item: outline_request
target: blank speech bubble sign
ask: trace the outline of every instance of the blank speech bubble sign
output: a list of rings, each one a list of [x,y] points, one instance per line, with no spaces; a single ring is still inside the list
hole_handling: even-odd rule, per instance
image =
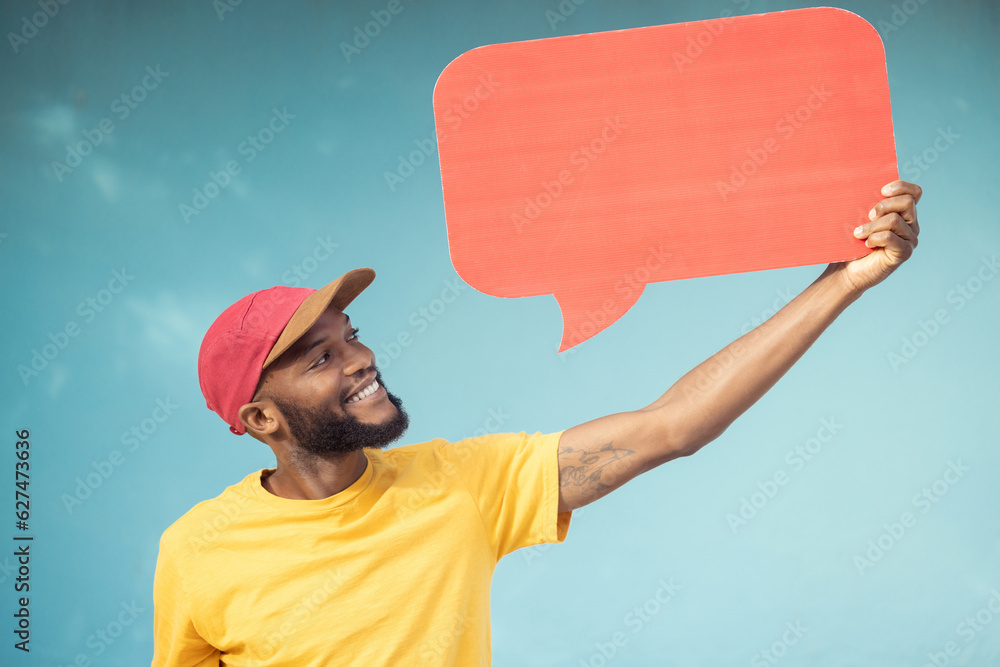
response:
[[[805,9],[485,46],[463,53],[445,68],[434,89],[434,107],[450,254],[456,272],[479,292],[506,298],[554,294],[563,315],[562,352],[610,326],[638,300],[646,283],[848,260],[870,252],[851,232],[880,198],[880,187],[898,177],[884,49],[876,29],[857,14],[834,8]]]

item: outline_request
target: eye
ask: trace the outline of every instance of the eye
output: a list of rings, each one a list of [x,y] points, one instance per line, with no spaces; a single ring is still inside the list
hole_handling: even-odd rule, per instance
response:
[[[319,366],[323,364],[327,361],[329,357],[329,353],[324,353],[310,368],[310,370]]]
[[[357,328],[353,328],[351,331],[351,335],[349,339],[347,340],[354,340],[359,338],[359,331],[361,331]]]

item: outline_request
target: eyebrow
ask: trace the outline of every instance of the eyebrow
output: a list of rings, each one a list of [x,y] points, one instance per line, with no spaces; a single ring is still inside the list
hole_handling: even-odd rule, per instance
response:
[[[297,361],[303,359],[314,348],[327,342],[328,338],[324,337],[313,342],[298,355],[297,356]],[[343,313],[344,315],[346,325],[351,326],[350,317]]]

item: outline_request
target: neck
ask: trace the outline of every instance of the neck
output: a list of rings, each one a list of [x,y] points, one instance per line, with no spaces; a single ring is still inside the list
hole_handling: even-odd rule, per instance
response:
[[[278,456],[276,471],[268,476],[262,476],[262,484],[267,491],[279,497],[298,500],[317,500],[327,498],[341,492],[356,482],[363,474],[367,465],[367,459],[362,450],[325,457],[304,456],[300,454],[287,457]]]

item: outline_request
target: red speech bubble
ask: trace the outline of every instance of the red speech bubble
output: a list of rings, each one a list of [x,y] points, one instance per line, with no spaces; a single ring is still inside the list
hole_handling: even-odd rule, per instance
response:
[[[435,85],[434,106],[450,252],[455,271],[470,285],[487,294],[508,298],[554,294],[564,317],[560,353],[610,326],[638,300],[646,283],[848,260],[870,252],[851,232],[880,198],[880,186],[898,178],[884,50],[876,29],[856,14],[835,8],[812,8],[772,13],[485,46],[464,53],[448,65]]]

